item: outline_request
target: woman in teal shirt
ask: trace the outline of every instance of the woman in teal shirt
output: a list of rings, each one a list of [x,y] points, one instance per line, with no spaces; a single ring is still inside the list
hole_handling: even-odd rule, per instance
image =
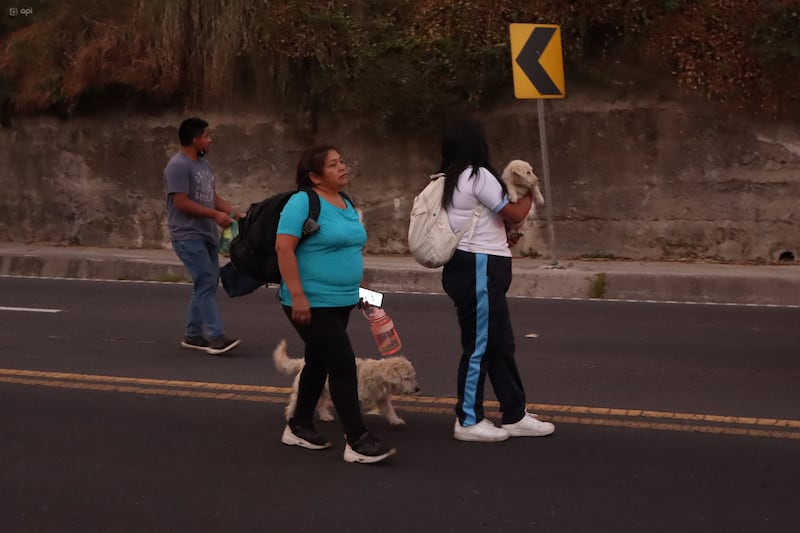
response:
[[[313,449],[329,448],[332,444],[316,430],[313,421],[315,408],[327,378],[333,403],[345,432],[346,442],[344,458],[347,462],[378,463],[396,452],[367,431],[361,413],[358,398],[355,356],[346,330],[351,310],[359,301],[359,288],[363,275],[362,249],[368,236],[353,206],[339,192],[349,183],[347,169],[338,150],[334,146],[324,145],[307,150],[298,162],[296,180],[298,188],[312,188],[320,198],[319,230],[300,241],[309,210],[308,194],[302,191],[292,196],[283,209],[277,229],[276,248],[282,279],[278,294],[285,313],[305,343],[305,365],[301,373],[295,412],[288,422],[281,439],[284,444]]]

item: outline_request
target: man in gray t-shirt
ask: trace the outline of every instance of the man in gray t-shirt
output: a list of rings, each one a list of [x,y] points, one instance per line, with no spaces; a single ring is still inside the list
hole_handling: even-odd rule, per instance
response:
[[[218,238],[218,226],[224,228],[244,216],[216,193],[215,180],[212,167],[203,157],[212,143],[207,122],[198,118],[189,118],[182,122],[179,129],[180,149],[169,161],[164,172],[168,226],[173,248],[191,275],[193,282],[193,290],[186,321],[184,338],[181,343],[182,347],[202,350],[215,355],[223,354],[237,346],[241,340],[226,337],[216,300],[216,292],[219,281]]]
[[[190,200],[208,209],[215,210],[215,184],[212,166],[202,157],[194,160],[182,152],[178,152],[170,160],[165,170],[165,175],[167,191],[167,214],[168,226],[171,240],[183,240],[197,238],[202,238],[214,244],[217,240],[218,233],[215,218],[199,217],[191,214],[176,207],[175,203],[174,194],[186,193]]]

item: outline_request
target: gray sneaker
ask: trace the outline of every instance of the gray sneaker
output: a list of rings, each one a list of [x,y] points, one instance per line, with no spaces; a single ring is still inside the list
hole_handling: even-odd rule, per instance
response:
[[[184,348],[201,350],[203,351],[207,351],[209,346],[209,341],[202,336],[185,336],[180,345]]]
[[[229,351],[239,345],[241,341],[238,339],[231,339],[223,335],[210,341],[206,350],[209,354],[216,355],[220,355]]]

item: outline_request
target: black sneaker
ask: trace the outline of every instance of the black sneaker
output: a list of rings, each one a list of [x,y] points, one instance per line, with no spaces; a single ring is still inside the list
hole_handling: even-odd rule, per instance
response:
[[[368,433],[364,433],[358,440],[346,444],[343,457],[346,462],[353,463],[377,463],[396,453],[395,449],[390,447],[375,437]]]
[[[325,449],[330,447],[331,443],[311,425],[306,425],[294,423],[290,421],[286,426],[281,437],[281,442],[286,445],[297,446],[313,450]]]
[[[208,340],[201,336],[185,336],[180,345],[184,348],[195,349],[205,351],[207,351],[209,344]]]
[[[238,339],[231,339],[223,335],[210,341],[206,350],[209,354],[218,355],[225,353],[239,345],[241,341]]]

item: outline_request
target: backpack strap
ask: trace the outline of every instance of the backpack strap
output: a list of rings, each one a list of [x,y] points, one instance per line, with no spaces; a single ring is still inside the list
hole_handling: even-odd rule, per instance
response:
[[[300,191],[306,192],[309,200],[309,214],[303,226],[301,240],[318,231],[320,226],[317,222],[321,208],[318,194],[311,188],[301,188]]]
[[[317,192],[312,188],[301,188],[297,191],[304,191],[308,195],[309,203],[309,214],[303,226],[301,240],[309,236],[319,230],[319,226],[318,221],[320,213],[321,207],[319,196]],[[340,192],[340,196],[348,203],[354,207],[354,204],[347,194]]]
[[[346,203],[349,203],[354,209],[355,207],[355,206],[353,202],[349,196],[345,193],[343,192],[339,192],[339,195],[346,200]]]
[[[469,240],[473,236],[476,225],[478,221],[484,210],[484,206],[485,205],[481,204],[473,211],[470,224],[468,230],[465,235]]]
[[[470,222],[468,226],[462,235],[469,239],[473,236],[478,220],[482,214],[484,210],[484,205],[479,203],[479,205],[475,209],[472,214]],[[434,181],[441,178],[446,178],[446,173],[438,173],[436,174],[430,175],[430,180]]]

